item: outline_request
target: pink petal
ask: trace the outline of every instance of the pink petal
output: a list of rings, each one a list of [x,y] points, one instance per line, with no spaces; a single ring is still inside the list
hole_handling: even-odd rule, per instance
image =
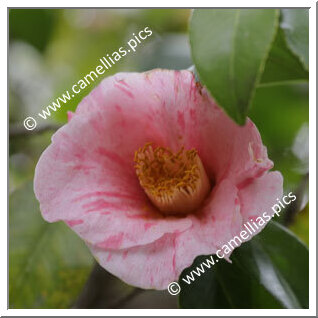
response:
[[[67,111],[67,117],[69,122],[73,117],[73,116],[76,114],[70,111]]]
[[[144,192],[140,186],[133,167],[133,153],[129,156],[121,156],[117,153],[104,147],[108,134],[99,135],[99,131],[94,125],[94,121],[104,118],[97,113],[85,116],[76,116],[53,136],[51,144],[42,155],[36,167],[34,185],[35,193],[39,201],[43,217],[50,222],[65,220],[88,243],[109,248],[124,248],[151,243],[167,233],[182,232],[191,225],[191,219],[180,219],[172,217],[163,218],[148,200]],[[79,224],[73,225],[72,219],[84,221]],[[114,237],[121,237],[121,240],[114,240]],[[82,129],[87,126],[87,130]]]
[[[53,136],[52,143],[42,155],[36,167],[34,187],[44,218],[50,222],[63,220],[88,243],[92,251],[104,267],[127,282],[145,288],[166,288],[169,282],[176,279],[183,269],[191,264],[197,255],[213,253],[241,230],[245,220],[260,213],[260,208],[267,208],[276,194],[282,192],[282,177],[277,173],[266,173],[272,166],[256,126],[249,119],[244,127],[239,127],[217,106],[207,92],[196,83],[193,74],[187,71],[154,70],[146,73],[120,73],[105,79],[81,102],[71,120]],[[149,201],[140,185],[135,173],[133,160],[135,151],[147,142],[168,147],[175,151],[183,146],[187,149],[196,148],[214,187],[210,196],[199,211],[184,218],[164,217]]]
[[[178,269],[181,270],[191,265],[196,256],[203,255],[213,254],[224,245],[236,236],[240,236],[240,232],[247,229],[244,225],[248,222],[254,221],[261,216],[266,223],[254,232],[252,229],[247,240],[242,240],[242,242],[246,242],[259,233],[266,225],[268,220],[263,217],[265,210],[271,217],[273,213],[272,207],[282,195],[283,187],[283,179],[280,173],[276,171],[268,173],[262,177],[254,179],[247,185],[240,189],[238,189],[227,179],[223,181],[216,188],[203,209],[201,219],[193,219],[193,227],[177,236],[177,258]],[[231,253],[224,258],[228,259]]]
[[[213,196],[204,209],[200,218],[192,217],[193,221],[193,225],[191,229],[179,234],[169,234],[150,244],[117,251],[108,250],[90,246],[91,251],[95,256],[100,265],[113,274],[119,277],[127,283],[143,288],[147,288],[166,289],[169,283],[173,281],[177,281],[182,270],[186,267],[191,265],[195,257],[199,255],[214,253],[216,252],[218,244],[228,241],[241,225],[241,217],[238,210],[234,202],[236,197],[237,191],[228,181],[224,181],[215,191]]]
[[[194,75],[190,72],[183,71],[154,70],[146,73],[119,73],[112,77],[107,78],[87,97],[81,102],[76,111],[79,114],[86,114],[95,111],[107,112],[107,116],[114,121],[112,126],[118,135],[112,137],[122,141],[123,148],[131,153],[136,144],[143,147],[144,141],[136,140],[136,136],[140,133],[149,141],[177,150],[183,145],[188,149],[193,148],[197,149],[210,177],[217,181],[223,178],[234,178],[239,182],[243,182],[248,178],[253,178],[261,175],[273,166],[272,162],[267,157],[267,150],[262,144],[260,135],[254,124],[249,119],[244,127],[238,126],[217,106],[206,90],[201,88],[195,81]],[[128,129],[132,135],[127,139],[126,133]]]
[[[128,284],[142,288],[149,289],[166,289],[169,283],[178,279],[178,274],[175,270],[175,242],[174,244],[175,239],[173,235],[168,234],[149,245],[145,245],[122,250],[118,250],[112,251],[99,248],[93,246],[89,246],[91,251],[101,266],[114,275],[119,277]]]
[[[176,266],[179,273],[185,268],[191,265],[196,256],[213,254],[226,243],[239,233],[242,227],[242,217],[240,213],[240,207],[237,203],[237,188],[228,180],[224,180],[214,189],[211,196],[201,211],[197,213],[197,217],[193,215],[193,226],[188,230],[178,235],[176,242],[177,249],[176,262]]]
[[[255,219],[260,216],[266,211],[271,217],[273,214],[272,206],[277,203],[277,199],[279,200],[283,194],[283,178],[280,172],[276,171],[267,173],[265,176],[253,180],[246,186],[239,190],[239,198],[241,209],[241,214],[245,223],[251,219]]]

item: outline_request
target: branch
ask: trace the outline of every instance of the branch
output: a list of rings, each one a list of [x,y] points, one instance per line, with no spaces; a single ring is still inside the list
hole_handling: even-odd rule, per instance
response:
[[[309,173],[305,174],[307,175],[304,175],[299,185],[294,194],[295,194],[297,199],[290,205],[287,208],[284,214],[284,218],[283,223],[284,225],[288,226],[294,223],[296,215],[300,211],[301,207],[302,200],[307,188],[309,179]]]
[[[54,131],[55,131],[61,127],[63,126],[60,124],[51,124],[53,123],[44,125],[38,127],[33,130],[27,130],[23,125],[19,124],[11,125],[9,128],[9,137],[11,138],[15,137],[28,136],[34,135],[53,130]]]
[[[118,301],[113,303],[109,308],[115,309],[120,308],[122,308],[124,304],[125,304],[143,292],[144,292],[144,290],[139,288],[134,288],[129,294],[122,298]]]
[[[122,292],[123,288],[118,288],[118,279],[109,273],[96,262],[89,277],[82,291],[72,308],[81,309],[104,308],[120,308],[126,303],[144,291],[138,288],[133,288],[131,292],[129,292],[120,298],[116,297],[118,293]]]

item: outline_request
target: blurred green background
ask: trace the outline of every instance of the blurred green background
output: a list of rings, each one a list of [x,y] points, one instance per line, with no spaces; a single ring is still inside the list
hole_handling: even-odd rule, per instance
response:
[[[188,35],[188,22],[191,11],[183,9],[10,9],[9,14],[9,124],[10,128],[9,151],[9,189],[10,193],[9,230],[10,253],[9,258],[9,308],[69,308],[73,306],[90,273],[93,261],[84,243],[63,224],[48,224],[41,218],[32,185],[35,166],[41,153],[49,144],[55,126],[65,123],[67,111],[76,109],[77,104],[105,77],[121,71],[143,71],[155,68],[186,69],[192,65]],[[284,178],[284,191],[297,192],[299,203],[288,226],[308,245],[308,119],[309,115],[308,98],[308,83],[290,85],[264,86],[257,88],[250,116],[260,130],[264,143],[268,148],[269,157],[275,162],[275,169],[282,171]],[[99,64],[99,58],[116,50],[130,39],[133,33],[147,27],[154,33],[137,47],[136,52],[128,54],[103,75],[60,109],[49,119],[38,123],[39,127],[50,124],[51,128],[40,133],[31,133],[23,128],[23,118],[34,116]],[[164,292],[146,291],[123,303],[121,299],[130,295],[133,289],[109,274],[108,290],[104,291],[105,301],[100,306],[127,308],[177,308],[177,299]],[[283,216],[279,221],[284,222]]]

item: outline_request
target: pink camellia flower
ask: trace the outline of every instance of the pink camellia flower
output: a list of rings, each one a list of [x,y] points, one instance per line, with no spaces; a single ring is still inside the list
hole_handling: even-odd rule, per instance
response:
[[[282,175],[278,172],[267,172],[273,166],[262,143],[258,130],[250,119],[243,128],[237,125],[218,107],[205,89],[195,81],[194,75],[188,71],[153,70],[145,73],[120,73],[106,79],[81,102],[74,114],[70,114],[68,123],[54,134],[51,145],[44,151],[36,167],[34,186],[43,216],[49,222],[63,220],[84,240],[101,266],[127,283],[144,288],[165,289],[170,282],[177,280],[183,269],[191,265],[196,256],[212,254],[244,229],[243,224],[250,220],[257,220],[266,210],[271,216],[271,208],[282,195]]]

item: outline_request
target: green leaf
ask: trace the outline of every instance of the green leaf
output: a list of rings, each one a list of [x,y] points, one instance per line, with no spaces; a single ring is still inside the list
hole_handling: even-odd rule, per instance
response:
[[[282,173],[284,177],[284,186],[285,192],[293,191],[297,189],[299,182],[301,182],[304,173],[302,168],[303,164],[295,155],[292,150],[294,142],[298,132],[304,124],[308,123],[309,119],[309,99],[308,84],[302,84],[267,86],[257,88],[249,116],[259,129],[264,144],[267,148],[269,157],[274,163],[274,168]]]
[[[255,87],[258,83],[264,67],[265,61],[275,35],[278,24],[279,11],[274,9],[206,9],[202,10],[194,10],[190,25],[190,41],[193,60],[201,80],[207,87],[220,106],[239,124],[244,124],[247,113],[253,97]]]
[[[43,220],[38,208],[38,203],[34,196],[33,185],[30,181],[23,187],[14,192],[10,196],[9,224],[9,308],[69,308],[81,290],[90,271],[92,259],[85,244],[63,223],[50,224]]]
[[[181,287],[181,292],[179,298],[179,306],[182,308],[186,308],[207,309],[211,308],[216,309],[229,309],[233,308],[226,296],[217,278],[217,272],[213,269],[208,271],[189,285],[182,280],[182,278],[186,278],[186,275],[189,274],[192,269],[194,269],[206,260],[207,256],[199,256],[193,262],[192,266],[182,272],[179,279],[179,283]]]
[[[199,277],[194,276],[196,280],[189,285],[182,279],[205,260],[206,256],[198,257],[190,268],[184,270],[180,277],[181,292],[180,297],[180,307],[185,308],[308,308],[309,286],[309,256],[307,247],[287,229],[275,222],[271,221],[262,232],[250,241],[245,243],[234,251],[231,257],[232,264],[220,259],[215,265]]]
[[[285,36],[283,32],[280,28],[276,35],[276,37],[267,59],[264,71],[261,78],[260,85],[269,84],[279,84],[291,82],[302,81],[308,81],[309,77],[308,71],[304,69],[304,68],[298,57],[293,54],[289,49],[286,44]]]
[[[296,214],[295,220],[291,225],[289,228],[292,232],[296,234],[308,247],[309,243],[309,205],[307,202],[307,204],[303,210]]]
[[[54,9],[31,9],[10,9],[9,14],[9,23],[10,41],[15,39],[24,41],[32,45],[41,51],[44,51],[48,44],[51,39],[57,19],[58,10]]]
[[[255,243],[262,247],[263,251],[269,256],[277,271],[281,278],[281,282],[288,284],[290,289],[294,294],[302,308],[309,308],[309,252],[307,246],[294,235],[293,233],[283,226],[276,222],[271,222],[261,234],[256,237]]]
[[[286,38],[287,44],[292,51],[297,55],[307,70],[309,69],[309,9],[282,9],[282,18],[281,27],[284,31]]]

